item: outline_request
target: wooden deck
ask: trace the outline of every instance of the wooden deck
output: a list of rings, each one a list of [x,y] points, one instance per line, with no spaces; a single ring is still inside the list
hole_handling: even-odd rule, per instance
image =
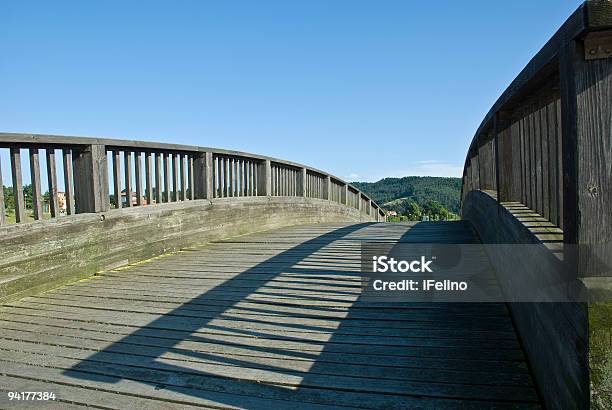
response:
[[[112,408],[162,409],[195,407],[281,409],[344,407],[367,408],[538,407],[538,398],[505,304],[450,304],[416,303],[399,307],[369,304],[359,300],[360,241],[473,242],[477,240],[466,222],[445,223],[326,225],[290,228],[240,237],[160,257],[0,307],[0,391],[47,391],[56,393],[56,403],[20,403],[24,406],[68,408],[84,405]],[[2,393],[1,408],[15,405]]]

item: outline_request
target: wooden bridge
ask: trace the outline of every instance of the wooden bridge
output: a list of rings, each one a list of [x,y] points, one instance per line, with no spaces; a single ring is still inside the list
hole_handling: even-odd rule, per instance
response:
[[[588,365],[611,356],[610,347],[602,344],[612,326],[609,302],[588,304],[591,293],[609,298],[612,194],[612,30],[612,4],[604,0],[584,3],[523,70],[486,115],[469,148],[463,176],[462,221],[444,222],[386,223],[383,210],[363,192],[339,178],[305,165],[253,154],[202,147],[107,139],[0,133],[0,147],[10,158],[15,224],[6,217],[4,195],[0,199],[0,408],[194,408],[507,408],[583,408],[611,399],[608,368]],[[361,246],[364,242],[450,244],[535,244],[546,253],[546,269],[504,256],[490,259],[489,270],[497,274],[496,286],[502,294],[515,292],[517,283],[547,281],[563,269],[572,271],[580,298],[544,303],[384,303],[362,297]],[[7,392],[54,392],[55,401],[9,401]],[[29,163],[32,197],[24,197],[22,163]],[[567,246],[587,245],[568,257]],[[42,192],[42,177],[50,188],[47,199]],[[593,256],[593,245],[605,249]]]

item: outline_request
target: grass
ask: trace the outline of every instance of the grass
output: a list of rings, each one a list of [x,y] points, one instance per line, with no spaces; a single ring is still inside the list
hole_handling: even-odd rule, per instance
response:
[[[6,215],[6,224],[14,224],[16,223],[16,219],[15,214],[14,212],[6,212],[5,217]],[[27,209],[25,213],[26,213],[26,217],[24,221],[21,222],[31,222],[35,220],[33,214],[33,210]],[[50,213],[43,213],[43,219],[48,219],[52,218]]]

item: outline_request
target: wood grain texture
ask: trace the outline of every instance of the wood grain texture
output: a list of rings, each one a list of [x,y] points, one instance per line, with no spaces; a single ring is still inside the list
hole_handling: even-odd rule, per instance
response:
[[[392,242],[402,240],[447,243],[478,241],[466,222],[405,224],[323,224],[284,228],[221,241],[108,272],[101,276],[6,304],[0,311],[0,363],[2,367],[0,386],[14,386],[35,378],[37,389],[54,389],[62,400],[95,406],[105,399],[116,400],[105,406],[160,408],[173,405],[222,407],[299,409],[357,407],[378,408],[426,408],[539,407],[538,397],[504,304],[463,304],[411,303],[394,306],[365,301],[360,298],[360,240]]]
[[[58,217],[60,213],[58,198],[58,186],[56,165],[55,156],[55,149],[46,149],[46,159],[47,175],[49,198],[49,206],[51,217]]]

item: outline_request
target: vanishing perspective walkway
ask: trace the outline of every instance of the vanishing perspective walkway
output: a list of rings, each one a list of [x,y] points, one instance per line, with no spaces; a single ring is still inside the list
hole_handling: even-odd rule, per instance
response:
[[[371,223],[299,226],[241,236],[145,261],[0,307],[0,391],[55,391],[57,408],[85,405],[115,408],[247,407],[264,409],[333,407],[408,408],[538,406],[538,397],[505,304],[369,303],[360,300],[360,242],[474,243],[478,241],[468,222],[455,222],[403,224]]]

